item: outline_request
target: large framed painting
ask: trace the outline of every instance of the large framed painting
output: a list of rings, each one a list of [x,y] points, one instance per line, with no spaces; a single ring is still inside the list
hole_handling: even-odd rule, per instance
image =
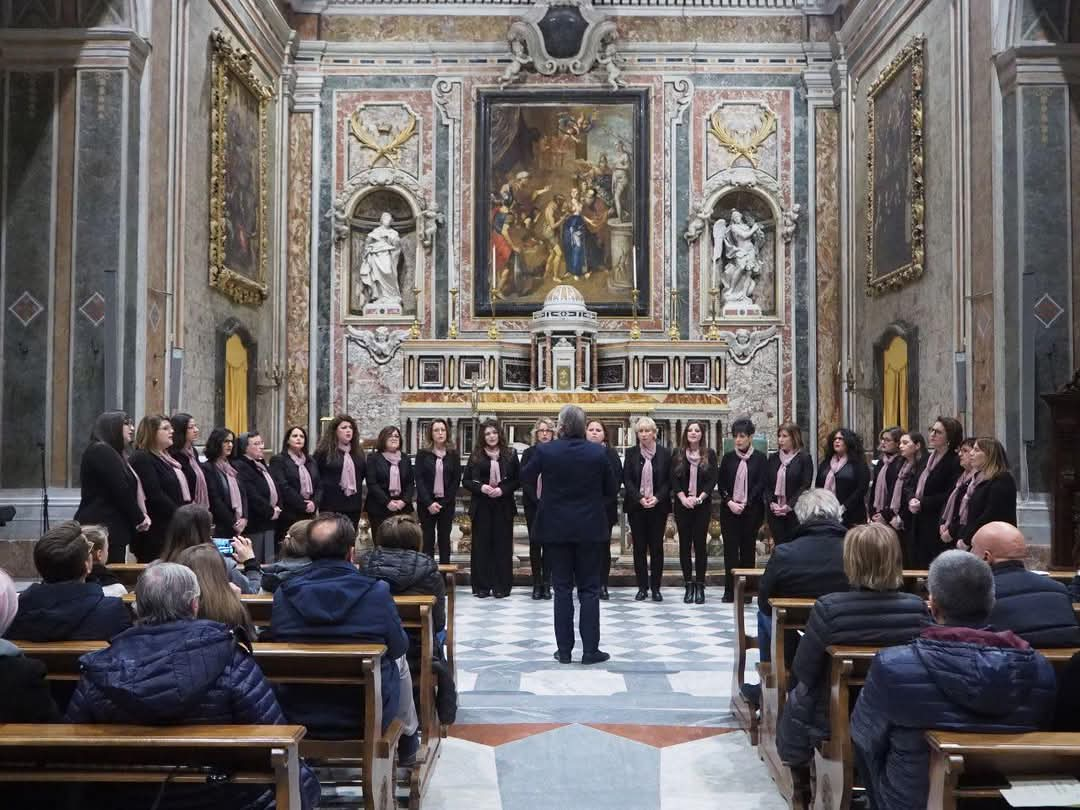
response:
[[[251,55],[231,41],[221,30],[211,33],[212,69],[210,153],[209,283],[238,303],[258,304],[267,297],[268,232],[267,211],[268,174],[268,108],[273,90],[254,73]]]
[[[868,90],[868,146],[867,161],[866,268],[868,293],[874,295],[904,286],[923,275],[925,244],[924,217],[923,67],[924,38],[916,38],[898,53]]]
[[[648,92],[557,91],[480,92],[477,102],[477,170],[474,254],[474,310],[477,316],[491,316],[493,298],[496,316],[526,315],[540,309],[548,292],[558,284],[571,284],[581,292],[589,308],[607,316],[631,316],[633,288],[640,290],[638,315],[648,315],[649,264],[648,257],[649,191]]]

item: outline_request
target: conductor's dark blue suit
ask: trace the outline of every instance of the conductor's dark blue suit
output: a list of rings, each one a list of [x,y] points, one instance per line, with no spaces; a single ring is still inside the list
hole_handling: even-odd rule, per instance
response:
[[[599,596],[603,567],[603,554],[610,554],[610,527],[605,510],[607,504],[618,490],[604,446],[581,438],[561,438],[548,443],[535,445],[521,476],[532,484],[542,474],[542,488],[533,528],[534,536],[545,546],[545,557],[551,559],[551,578],[554,591],[554,625],[559,652],[568,654],[574,647],[573,615],[574,611],[572,591],[576,582],[580,604],[579,626],[584,653],[596,653],[599,643]]]

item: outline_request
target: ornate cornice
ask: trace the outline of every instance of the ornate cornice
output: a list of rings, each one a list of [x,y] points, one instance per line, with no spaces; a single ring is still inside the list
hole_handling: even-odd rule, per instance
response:
[[[1080,84],[1080,45],[1045,45],[1017,46],[994,56],[1002,94],[1007,95],[1020,86],[1049,85],[1067,85]]]
[[[150,51],[150,44],[137,33],[127,28],[94,28],[90,29],[0,29],[0,66],[5,68],[26,67],[44,68],[61,67],[74,67],[78,69],[123,69],[140,76]]]

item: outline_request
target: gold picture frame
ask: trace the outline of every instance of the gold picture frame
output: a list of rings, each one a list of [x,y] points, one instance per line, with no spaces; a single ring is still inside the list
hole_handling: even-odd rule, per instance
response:
[[[867,294],[872,297],[902,287],[921,277],[924,271],[925,245],[924,215],[925,210],[923,116],[924,53],[925,39],[918,36],[899,52],[868,89],[867,203],[866,210],[866,272]]]
[[[254,73],[251,54],[237,45],[220,29],[211,33],[212,69],[212,90],[210,123],[209,284],[240,304],[257,305],[267,298],[268,234],[267,202],[268,186],[268,109],[273,90]]]

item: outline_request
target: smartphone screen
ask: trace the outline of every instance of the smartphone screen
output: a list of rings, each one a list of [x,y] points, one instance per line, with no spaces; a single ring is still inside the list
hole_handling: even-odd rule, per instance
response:
[[[214,543],[217,549],[222,555],[229,556],[233,555],[232,541],[228,538],[214,538]]]

